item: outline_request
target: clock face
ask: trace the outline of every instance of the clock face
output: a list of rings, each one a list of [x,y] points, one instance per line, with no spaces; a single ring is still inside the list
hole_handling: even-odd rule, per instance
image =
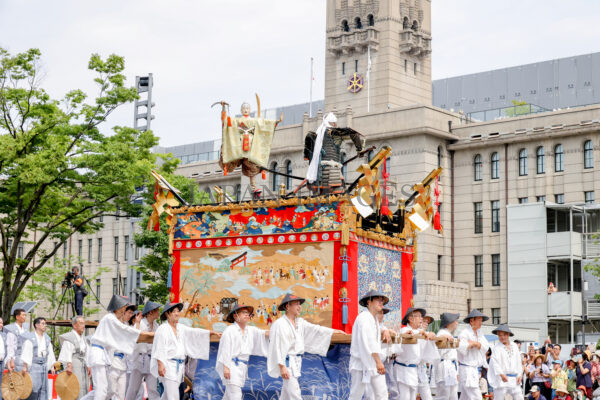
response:
[[[352,93],[356,93],[360,92],[364,85],[364,80],[362,75],[357,73],[354,73],[348,80],[346,84],[347,84],[347,90]]]

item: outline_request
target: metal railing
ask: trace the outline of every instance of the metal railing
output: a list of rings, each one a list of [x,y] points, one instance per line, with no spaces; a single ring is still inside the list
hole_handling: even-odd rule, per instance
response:
[[[526,104],[522,105],[517,105],[506,107],[486,110],[467,113],[467,120],[471,122],[482,121],[488,121],[507,118],[517,117],[532,114],[551,111],[551,110],[545,108],[534,104]]]

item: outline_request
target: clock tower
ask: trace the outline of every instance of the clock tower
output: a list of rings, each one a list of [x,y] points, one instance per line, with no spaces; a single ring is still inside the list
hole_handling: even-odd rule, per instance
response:
[[[326,45],[326,63],[325,108],[328,112],[334,108],[340,110],[350,106],[355,115],[370,112],[381,112],[388,109],[416,104],[432,105],[431,60],[431,0],[327,0]]]

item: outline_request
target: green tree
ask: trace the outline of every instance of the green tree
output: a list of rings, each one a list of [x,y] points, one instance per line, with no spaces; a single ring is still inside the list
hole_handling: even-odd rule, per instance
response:
[[[40,50],[34,49],[13,55],[0,47],[0,259],[2,263],[0,316],[7,318],[14,303],[28,283],[48,262],[73,233],[91,233],[103,227],[98,217],[114,214],[117,208],[130,215],[137,215],[142,208],[129,200],[137,187],[143,185],[155,163],[155,156],[151,151],[158,139],[150,132],[141,132],[125,127],[115,127],[110,135],[102,133],[99,127],[116,108],[135,99],[137,95],[135,88],[125,86],[124,59],[113,54],[104,59],[96,54],[91,56],[88,67],[95,75],[94,81],[97,85],[98,95],[91,101],[82,90],[72,90],[59,100],[52,98],[40,85]],[[26,245],[23,254],[19,251],[19,243]]]
[[[169,292],[167,285],[169,267],[168,244],[168,227],[166,221],[166,213],[160,216],[160,231],[146,230],[152,210],[151,206],[154,202],[153,197],[154,191],[149,189],[145,196],[145,216],[140,221],[141,233],[136,234],[134,239],[137,246],[152,250],[141,258],[136,270],[143,273],[143,280],[146,286],[140,290],[141,295],[147,300],[163,303],[167,301]],[[183,176],[174,174],[179,160],[167,155],[162,157],[164,162],[158,171],[168,182],[181,191],[182,198],[191,204],[203,204],[208,202],[208,193],[199,191],[198,186],[193,180]],[[153,182],[148,182],[148,187],[153,188]]]

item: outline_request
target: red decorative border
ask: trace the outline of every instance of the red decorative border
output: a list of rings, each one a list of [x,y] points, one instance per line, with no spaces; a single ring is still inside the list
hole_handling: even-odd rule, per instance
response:
[[[180,292],[180,255],[181,257],[180,251],[174,251],[173,254],[174,260],[171,271],[172,275],[172,286],[170,291],[170,295],[172,295],[173,299],[169,299],[173,302],[179,302]]]
[[[273,234],[250,236],[224,237],[196,239],[174,240],[174,250],[177,251],[206,248],[215,248],[250,245],[261,245],[320,242],[327,241],[339,241],[342,234],[338,231],[330,231],[328,232],[314,232],[281,234]]]

